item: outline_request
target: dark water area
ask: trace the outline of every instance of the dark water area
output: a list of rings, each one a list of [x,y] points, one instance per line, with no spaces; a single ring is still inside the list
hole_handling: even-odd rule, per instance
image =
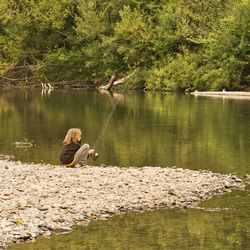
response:
[[[90,159],[89,164],[96,165],[105,164],[125,167],[132,166],[155,166],[170,167],[174,166],[191,169],[204,169],[222,173],[233,173],[242,178],[250,172],[250,101],[207,97],[197,97],[171,93],[133,92],[124,93],[97,147],[99,157],[97,161]],[[142,213],[134,212],[124,215],[117,215],[106,221],[94,221],[87,227],[80,227],[70,234],[54,236],[50,239],[39,239],[36,243],[14,246],[10,249],[247,249],[249,245],[250,227],[249,216],[250,212],[249,185],[246,190],[233,192],[200,204],[201,209],[167,209]],[[118,95],[103,94],[96,91],[76,90],[54,90],[50,93],[41,93],[41,90],[1,89],[0,94],[0,154],[13,155],[15,159],[24,162],[59,164],[59,154],[63,139],[68,129],[72,127],[78,127],[82,129],[83,141],[93,145]],[[30,142],[32,147],[19,147],[17,142]]]

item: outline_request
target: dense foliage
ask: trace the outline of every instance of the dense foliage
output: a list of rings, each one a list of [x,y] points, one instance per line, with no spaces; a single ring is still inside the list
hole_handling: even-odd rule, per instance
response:
[[[105,82],[116,69],[122,77],[137,68],[141,68],[134,79],[134,86],[155,90],[163,90],[170,91],[174,90],[239,89],[248,89],[250,80],[249,76],[250,4],[250,0],[208,0],[204,1],[194,0],[114,0],[0,0],[0,81],[29,83],[44,80],[57,82],[64,80],[79,80],[94,83]]]

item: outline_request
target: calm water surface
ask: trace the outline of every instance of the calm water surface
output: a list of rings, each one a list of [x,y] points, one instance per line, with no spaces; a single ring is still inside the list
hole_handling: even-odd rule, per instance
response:
[[[121,99],[114,114],[97,147],[99,158],[96,162],[90,160],[89,165],[108,164],[122,166],[157,166],[170,167],[174,166],[192,169],[206,169],[222,173],[234,173],[242,178],[245,174],[249,174],[250,158],[250,101],[216,98],[187,96],[180,94],[173,94],[128,92]],[[188,209],[184,211],[179,209],[170,209],[140,213],[133,212],[126,215],[117,215],[107,221],[97,221],[86,227],[76,229],[72,234],[54,236],[50,239],[40,239],[34,243],[16,245],[10,249],[245,249],[249,247],[250,228],[249,215],[250,210],[249,193],[249,186],[246,191],[239,191],[210,200],[201,204],[201,209]],[[80,127],[83,132],[83,141],[93,145],[97,137],[117,95],[102,94],[96,91],[73,90],[69,91],[54,90],[49,94],[43,93],[39,90],[22,90],[0,90],[0,154],[14,155],[16,159],[25,162],[59,164],[59,154],[62,141],[68,129],[72,127]],[[16,142],[23,142],[26,140],[32,143],[32,147],[22,148],[16,147]]]

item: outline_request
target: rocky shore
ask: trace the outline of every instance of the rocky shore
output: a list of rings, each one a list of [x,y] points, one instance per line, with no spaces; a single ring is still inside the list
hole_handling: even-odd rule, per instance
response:
[[[49,237],[52,232],[61,233],[70,232],[77,225],[86,225],[92,220],[105,219],[114,214],[137,210],[146,210],[160,208],[169,208],[178,207],[183,208],[196,207],[200,201],[208,199],[215,195],[226,193],[234,189],[244,189],[245,185],[240,179],[232,175],[223,175],[204,170],[196,171],[174,167],[170,168],[153,167],[127,168],[122,168],[111,166],[89,166],[77,169],[64,167],[38,164],[27,164],[13,161],[1,155],[0,160],[0,248],[4,249],[12,244],[23,241],[34,240],[39,237]]]

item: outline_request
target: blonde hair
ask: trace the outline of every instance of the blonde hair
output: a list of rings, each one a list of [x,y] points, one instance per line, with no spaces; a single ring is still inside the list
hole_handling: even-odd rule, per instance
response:
[[[81,129],[77,128],[73,128],[69,129],[67,133],[63,142],[63,144],[67,145],[68,144],[72,143],[72,142],[76,144],[79,143],[78,138],[79,135],[81,135]]]

